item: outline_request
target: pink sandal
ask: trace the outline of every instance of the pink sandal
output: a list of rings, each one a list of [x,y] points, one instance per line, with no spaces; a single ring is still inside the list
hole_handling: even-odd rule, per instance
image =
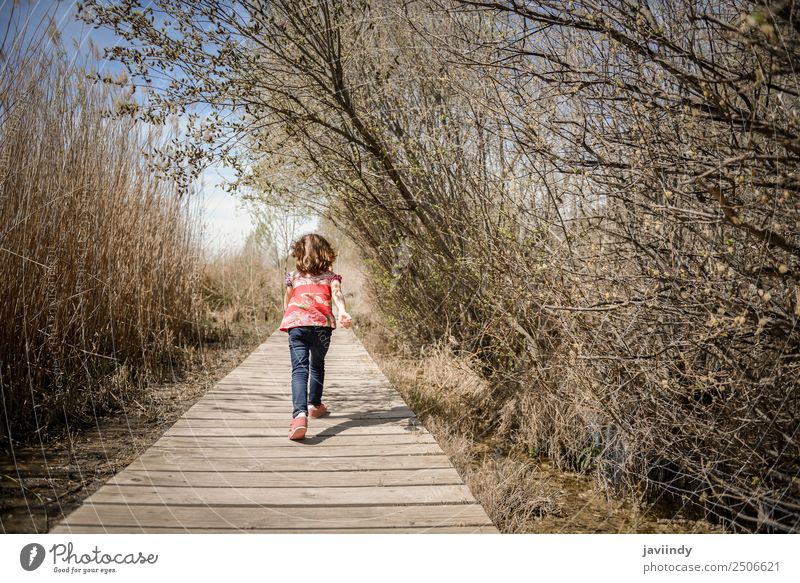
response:
[[[309,405],[309,415],[314,418],[318,418],[330,412],[327,407],[323,402],[319,406]]]
[[[298,416],[293,419],[290,424],[289,429],[289,434],[288,436],[290,440],[299,440],[304,438],[306,433],[307,427],[307,418],[304,416]]]

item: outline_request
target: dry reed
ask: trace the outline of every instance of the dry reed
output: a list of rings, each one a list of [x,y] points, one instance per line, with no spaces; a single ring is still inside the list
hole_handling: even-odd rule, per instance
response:
[[[27,48],[7,56],[0,77],[0,298],[0,316],[6,324],[0,333],[0,386],[2,390],[1,441],[5,448],[46,433],[57,425],[88,419],[124,402],[134,388],[179,366],[184,356],[181,345],[202,335],[203,306],[197,289],[201,259],[191,211],[184,200],[146,164],[143,152],[151,152],[156,143],[153,133],[126,117],[105,115],[113,101],[126,96],[91,82],[81,70],[69,65],[63,52]]]

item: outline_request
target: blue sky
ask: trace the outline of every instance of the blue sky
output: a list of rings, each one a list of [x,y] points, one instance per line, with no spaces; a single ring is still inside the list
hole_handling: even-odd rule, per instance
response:
[[[27,25],[36,29],[48,15],[52,17],[62,36],[63,43],[69,54],[74,54],[78,62],[89,55],[89,41],[101,48],[116,45],[117,39],[112,31],[90,27],[74,17],[76,0],[0,0],[0,42],[13,38],[16,31],[21,30]],[[198,182],[203,188],[194,203],[199,206],[205,225],[204,243],[207,249],[214,250],[237,248],[243,242],[254,226],[250,217],[240,204],[236,196],[223,190],[222,184],[233,177],[232,170],[217,166],[206,170]],[[103,60],[98,63],[98,72],[116,74],[122,69],[117,63]],[[9,35],[5,34],[8,27]]]

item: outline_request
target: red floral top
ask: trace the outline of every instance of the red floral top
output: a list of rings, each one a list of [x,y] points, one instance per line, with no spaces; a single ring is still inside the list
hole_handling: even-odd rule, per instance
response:
[[[341,276],[330,271],[316,276],[305,275],[297,271],[292,271],[286,275],[285,281],[286,287],[292,287],[291,295],[279,329],[286,332],[290,328],[300,326],[319,326],[335,328],[336,325],[331,306],[331,282],[336,281],[341,281]]]

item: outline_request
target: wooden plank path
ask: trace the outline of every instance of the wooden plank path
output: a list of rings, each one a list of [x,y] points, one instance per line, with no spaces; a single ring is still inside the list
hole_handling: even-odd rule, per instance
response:
[[[336,329],[327,358],[324,399],[332,413],[320,419],[310,419],[306,439],[294,443],[286,437],[291,416],[290,363],[286,333],[276,332],[196,403],[169,430],[141,456],[84,501],[83,505],[54,526],[50,533],[169,533],[173,532],[216,533],[256,532],[273,533],[471,532],[488,534],[498,532],[430,433],[420,423],[350,330]]]

